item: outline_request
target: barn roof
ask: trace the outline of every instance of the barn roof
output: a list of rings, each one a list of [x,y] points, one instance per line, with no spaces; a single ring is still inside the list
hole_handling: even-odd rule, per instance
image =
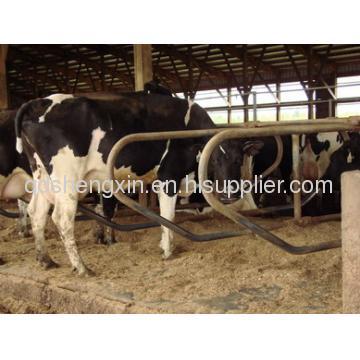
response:
[[[360,45],[285,45],[281,44],[265,45],[261,44],[243,45],[182,45],[155,45],[152,52],[154,76],[174,91],[192,93],[202,90],[230,87],[236,87],[242,91],[249,91],[252,85],[280,82],[301,81],[304,85],[310,80],[335,75],[339,76],[360,75]],[[56,92],[69,92],[128,91],[134,89],[133,45],[10,45],[7,61],[8,83],[12,103],[19,103],[30,98],[47,95]]]

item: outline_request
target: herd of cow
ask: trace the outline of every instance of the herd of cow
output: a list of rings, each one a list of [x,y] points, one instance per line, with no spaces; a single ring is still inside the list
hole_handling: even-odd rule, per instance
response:
[[[73,187],[65,186],[63,179],[88,182],[95,179],[101,183],[107,180],[106,161],[113,146],[120,138],[133,133],[216,128],[206,111],[192,101],[172,97],[170,91],[150,83],[143,92],[122,94],[111,100],[103,100],[60,94],[33,100],[22,105],[18,111],[10,112],[7,120],[0,125],[0,199],[18,199],[20,215],[20,233],[27,236],[27,214],[30,219],[35,244],[37,261],[45,268],[57,266],[47,251],[44,232],[49,212],[63,242],[73,268],[81,275],[90,274],[77,249],[74,233],[75,219],[78,202],[86,196],[86,192],[77,192]],[[176,185],[172,187],[161,187],[158,197],[161,216],[173,221],[178,196],[190,195],[181,190],[184,178],[188,175],[196,178],[199,154],[209,138],[189,139],[144,142],[130,144],[121,153],[116,161],[115,172],[116,179],[139,179],[149,184],[157,178],[162,184],[171,179]],[[339,211],[340,175],[344,171],[360,168],[360,134],[351,132],[345,142],[338,133],[301,136],[302,179],[330,179],[333,183],[333,194],[319,194],[308,209],[312,215]],[[252,174],[260,174],[274,161],[276,154],[276,142],[271,138],[243,140],[231,140],[223,143],[213,154],[211,160],[211,171],[213,178],[232,179],[239,178],[239,172],[245,153],[252,158]],[[62,191],[33,192],[27,209],[22,199],[26,196],[25,185],[29,179],[57,181]],[[291,149],[291,138],[286,136],[282,138],[284,146],[284,155],[278,170],[271,176],[285,179],[285,187],[290,182],[292,166]],[[172,255],[172,230],[162,227],[160,245],[165,259]],[[115,201],[109,198],[101,212],[110,219],[114,216]],[[264,201],[264,196],[246,201],[247,208],[258,206]]]

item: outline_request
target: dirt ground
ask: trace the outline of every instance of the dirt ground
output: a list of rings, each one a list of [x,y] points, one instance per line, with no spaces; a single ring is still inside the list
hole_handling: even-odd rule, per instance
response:
[[[204,243],[194,243],[175,235],[176,250],[173,259],[162,261],[159,245],[160,229],[156,228],[127,233],[117,233],[117,243],[109,247],[95,244],[93,234],[95,223],[91,221],[76,223],[76,230],[79,249],[86,263],[97,275],[91,278],[80,278],[71,271],[69,262],[62,244],[50,219],[46,233],[50,255],[62,267],[45,271],[36,265],[33,238],[19,239],[14,220],[0,218],[0,255],[6,263],[0,267],[0,279],[5,281],[7,291],[0,290],[0,312],[20,313],[85,312],[170,313],[341,313],[341,253],[339,249],[325,251],[320,253],[297,256],[287,254],[253,235],[244,235],[240,237]],[[267,226],[276,224],[283,226],[273,232],[294,244],[312,244],[326,240],[340,239],[340,222],[331,222],[303,227],[294,224],[291,219],[267,219],[260,222]],[[193,232],[204,233],[211,231],[238,230],[237,226],[223,217],[217,215],[202,221],[185,221],[182,225]],[[36,301],[30,300],[31,286],[22,286],[22,290],[11,289],[26,280],[41,285]],[[70,300],[56,298],[54,289],[71,292]],[[121,222],[142,221],[141,216],[121,218]],[[98,305],[103,300],[109,302],[106,307]],[[80,308],[77,303],[86,303],[88,307]],[[118,309],[111,304],[123,304]],[[53,291],[44,293],[44,287]],[[189,215],[178,214],[180,218]]]

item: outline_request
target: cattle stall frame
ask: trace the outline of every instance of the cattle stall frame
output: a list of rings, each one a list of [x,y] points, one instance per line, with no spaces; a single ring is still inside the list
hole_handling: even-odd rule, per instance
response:
[[[172,131],[152,133],[138,133],[125,136],[114,145],[108,157],[107,166],[109,180],[114,180],[114,167],[117,156],[126,145],[135,142],[207,137],[211,137],[202,151],[199,162],[198,173],[200,184],[209,179],[207,174],[210,157],[215,148],[225,140],[242,138],[292,135],[293,143],[293,154],[300,151],[298,139],[299,135],[322,132],[360,131],[360,117],[354,117],[341,119],[337,118],[331,119],[295,121],[280,124],[276,122],[261,124],[253,123],[249,126],[239,126],[224,128],[197,130]],[[220,202],[213,193],[202,193],[211,207],[234,222],[283,250],[289,253],[297,255],[311,253],[341,247],[341,240],[331,241],[313,245],[295,246],[290,244],[264,228],[251,221],[241,214]],[[189,236],[189,232],[151,210],[141,205],[121,192],[113,194],[123,204],[150,219],[172,230],[178,234],[193,241],[206,241],[219,239],[218,234],[212,234],[196,235],[205,238],[196,240]],[[301,200],[298,195],[294,204],[297,221],[301,216]],[[300,165],[300,157],[295,155],[293,168],[298,170]],[[295,175],[299,176],[300,171],[296,171]]]

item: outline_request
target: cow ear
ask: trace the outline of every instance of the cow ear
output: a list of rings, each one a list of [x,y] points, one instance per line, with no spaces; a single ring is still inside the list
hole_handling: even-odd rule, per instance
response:
[[[248,141],[244,143],[243,148],[243,152],[247,154],[248,155],[253,156],[259,153],[259,151],[263,148],[264,144],[264,142],[259,140],[255,140],[251,141]]]

